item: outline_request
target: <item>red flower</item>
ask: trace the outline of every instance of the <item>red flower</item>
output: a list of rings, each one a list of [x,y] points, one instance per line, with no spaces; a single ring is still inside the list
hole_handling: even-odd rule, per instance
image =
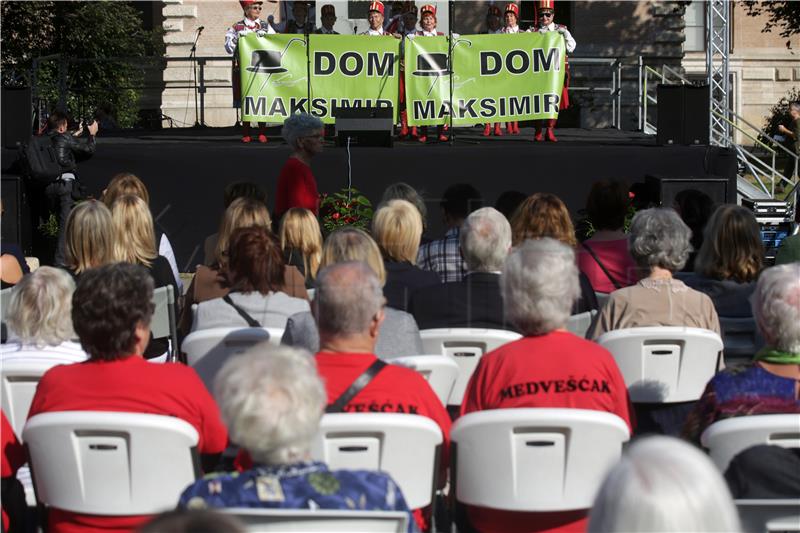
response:
[[[332,215],[332,217],[335,221],[336,220],[340,218],[340,214],[337,212]]]

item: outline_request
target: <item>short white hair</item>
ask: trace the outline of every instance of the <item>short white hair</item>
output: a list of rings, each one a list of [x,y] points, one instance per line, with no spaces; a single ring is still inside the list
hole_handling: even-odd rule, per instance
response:
[[[501,271],[509,250],[512,236],[510,224],[504,215],[492,207],[484,207],[473,212],[465,219],[460,231],[460,244],[462,255],[469,271],[484,272]]]
[[[638,439],[632,444],[617,465],[609,472],[596,497],[589,516],[588,533],[666,532],[678,533],[689,532],[730,532],[741,531],[737,512],[728,488],[719,471],[703,452],[687,443],[673,437],[654,436]]]
[[[289,146],[294,149],[298,148],[297,142],[300,138],[310,136],[316,131],[324,128],[322,121],[318,118],[312,115],[305,113],[297,113],[286,119],[282,128],[282,136]]]
[[[760,276],[755,290],[751,297],[751,302],[753,313],[759,328],[764,338],[770,346],[779,350],[794,353],[800,353],[800,262],[795,262],[765,269]]]
[[[353,261],[337,263],[322,269],[318,274],[316,291],[312,305],[314,309],[319,331],[336,336],[345,336],[365,333],[369,329],[371,321],[382,308],[385,302],[381,283],[374,271],[366,263]]]
[[[327,401],[326,389],[318,374],[313,356],[305,350],[284,346],[273,346],[265,341],[232,358],[223,367],[215,379],[215,395],[232,441],[246,449],[255,462],[267,464],[290,464],[307,460],[311,442],[318,429],[319,422]]]
[[[688,226],[683,222],[677,212],[670,208],[652,208],[637,212],[632,219],[629,236],[629,252],[638,266],[648,268],[659,266],[672,272],[680,271],[685,265],[692,250],[690,242],[692,233]]]
[[[573,248],[551,238],[526,240],[508,255],[501,277],[501,288],[506,314],[510,321],[526,336],[543,334],[565,326],[570,315],[573,304],[580,294],[579,278]]]
[[[23,277],[13,289],[7,310],[7,320],[9,327],[19,338],[23,344],[30,344],[42,349],[48,346],[56,346],[66,341],[76,338],[72,322],[72,296],[75,289],[75,283],[69,274],[61,269],[44,266]]]

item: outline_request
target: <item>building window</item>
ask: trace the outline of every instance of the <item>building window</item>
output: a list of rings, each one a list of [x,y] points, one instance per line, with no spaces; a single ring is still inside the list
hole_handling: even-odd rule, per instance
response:
[[[705,51],[706,44],[705,27],[705,21],[706,17],[705,10],[705,2],[699,1],[693,1],[686,6],[684,17],[685,26],[684,31],[685,36],[684,49],[685,52],[700,52]]]

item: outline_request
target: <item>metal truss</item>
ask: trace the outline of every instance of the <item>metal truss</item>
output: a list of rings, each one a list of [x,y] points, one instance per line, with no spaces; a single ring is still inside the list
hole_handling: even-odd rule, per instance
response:
[[[727,146],[731,145],[730,123],[727,119],[729,114],[729,93],[730,89],[729,64],[732,1],[728,0],[710,0],[706,5],[706,68],[710,93],[709,125],[710,143],[717,146]]]

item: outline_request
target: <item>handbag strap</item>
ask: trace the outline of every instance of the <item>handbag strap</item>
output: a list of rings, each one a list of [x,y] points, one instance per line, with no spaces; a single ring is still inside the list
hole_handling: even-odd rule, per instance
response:
[[[261,324],[251,316],[243,309],[232,301],[229,294],[226,294],[223,298],[224,301],[236,310],[239,315],[247,322],[250,327],[257,328],[262,328]]]
[[[600,267],[616,289],[622,288],[622,286],[611,274],[600,260],[593,249],[588,246],[585,242],[581,242],[582,247],[592,256],[595,261]]]
[[[346,405],[365,387],[372,381],[372,379],[388,364],[377,358],[335,401],[326,407],[325,413],[341,413]]]

